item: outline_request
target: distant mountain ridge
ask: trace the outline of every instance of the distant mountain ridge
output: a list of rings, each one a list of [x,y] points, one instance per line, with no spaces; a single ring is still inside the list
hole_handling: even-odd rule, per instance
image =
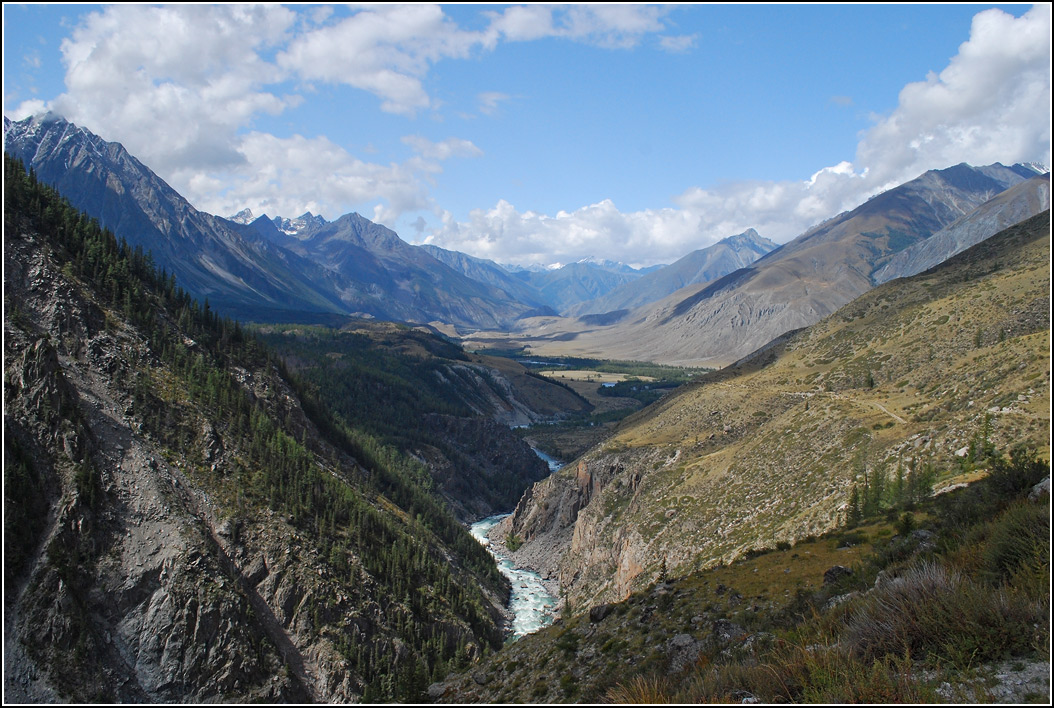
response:
[[[522,303],[500,289],[474,281],[403,241],[392,231],[353,213],[332,222],[308,213],[294,219],[256,217],[247,209],[227,219],[200,212],[119,144],[109,142],[51,113],[13,122],[4,118],[4,151],[20,159],[40,177],[118,236],[144,248],[195,297],[208,298],[212,307],[241,319],[268,321],[330,321],[343,315],[366,315],[383,319],[427,323],[435,320],[467,328],[506,326],[527,313],[537,313],[536,305]]]
[[[569,309],[570,315],[600,314],[636,308],[661,299],[686,286],[713,281],[734,271],[747,266],[778,247],[776,243],[762,237],[752,228],[744,232],[721,240],[712,246],[694,251],[672,264],[652,271],[631,282],[621,286],[603,296],[577,305]]]
[[[596,356],[601,352],[611,358],[644,360],[675,364],[728,365],[786,332],[809,326],[875,286],[873,275],[901,252],[921,242],[1019,183],[1037,176],[1036,168],[1024,165],[1007,166],[996,164],[974,168],[963,163],[943,170],[932,170],[911,181],[876,196],[854,209],[827,220],[748,266],[709,283],[687,287],[657,302],[617,316],[617,321],[524,321],[521,340],[539,354]]]

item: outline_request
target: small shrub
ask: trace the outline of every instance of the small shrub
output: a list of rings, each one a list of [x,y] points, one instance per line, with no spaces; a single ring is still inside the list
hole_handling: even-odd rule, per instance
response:
[[[524,542],[522,538],[515,534],[511,533],[506,536],[505,544],[509,551],[515,552],[517,550],[522,546]]]
[[[1034,625],[1044,621],[1042,608],[1020,595],[984,587],[935,562],[924,562],[910,568],[903,575],[871,592],[851,618],[845,639],[846,644],[858,657],[876,659],[885,656],[910,656],[917,659],[931,655],[960,664],[1026,654],[1030,651]]]
[[[666,677],[646,677],[637,675],[627,683],[620,683],[607,691],[606,702],[618,704],[663,704],[672,702],[670,683]]]
[[[987,546],[983,553],[983,576],[994,583],[1010,583],[1026,592],[1030,597],[1037,598],[1049,593],[1050,514],[1049,506],[1020,502],[1011,506],[992,523]]]
[[[578,683],[572,674],[568,673],[563,675],[560,679],[560,686],[566,698],[570,698],[579,690]]]
[[[572,656],[577,652],[579,641],[578,636],[573,631],[567,630],[556,640],[556,646],[564,652],[568,656]]]

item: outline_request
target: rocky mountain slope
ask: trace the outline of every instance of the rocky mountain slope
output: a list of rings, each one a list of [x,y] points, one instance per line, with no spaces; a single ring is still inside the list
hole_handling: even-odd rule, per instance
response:
[[[602,297],[579,304],[567,310],[569,315],[602,314],[623,310],[628,311],[659,300],[687,286],[710,282],[749,265],[764,255],[777,248],[777,244],[760,236],[753,228],[742,233],[728,237],[709,247],[691,252],[674,263],[644,275],[638,279],[617,288]]]
[[[197,210],[118,143],[111,143],[50,113],[14,123],[4,118],[4,152],[23,161],[41,180],[59,190],[71,203],[132,244],[150,252],[156,265],[175,275],[182,286],[201,300],[208,298],[213,306],[238,316],[269,310],[311,313],[341,312],[340,301],[324,288],[328,279],[322,269],[262,240],[246,240],[245,227]]]
[[[550,305],[536,288],[492,261],[473,257],[460,252],[447,250],[430,244],[418,246],[440,261],[478,282],[499,288],[520,302],[532,305],[540,311],[535,314],[555,314]]]
[[[711,283],[688,287],[659,302],[620,316],[617,323],[589,320],[578,321],[537,318],[524,321],[510,339],[530,345],[538,354],[596,356],[601,352],[608,357],[705,366],[729,364],[788,331],[811,325],[874,286],[873,274],[899,252],[926,238],[1015,185],[1037,175],[1035,168],[1021,165],[974,167],[964,164],[942,170],[935,170],[877,196],[853,210],[829,219],[750,265]]]
[[[193,300],[137,250],[127,247],[26,176],[19,164],[5,159],[4,270],[5,701],[133,702],[415,700],[432,677],[502,642],[500,606],[508,589],[489,556],[445,508],[426,492],[428,472],[419,462],[389,450],[333,415],[269,353],[233,323]]]
[[[873,275],[875,282],[879,284],[895,278],[913,275],[940,264],[952,256],[1008,227],[1050,208],[1050,175],[1048,173],[1027,180],[1007,190],[970,213],[961,217],[929,238],[897,253]]]
[[[4,152],[20,159],[41,178],[119,237],[151,253],[156,264],[175,276],[191,294],[230,316],[255,321],[332,321],[335,315],[363,314],[384,319],[419,322],[439,321],[471,328],[504,326],[536,308],[519,302],[505,292],[464,276],[423,251],[402,241],[395,233],[356,214],[345,215],[333,222],[308,217],[296,227],[262,217],[246,224],[199,212],[119,144],[107,142],[52,113],[4,124]]]
[[[890,282],[863,295],[810,328],[781,338],[735,365],[706,376],[632,417],[605,443],[528,491],[498,536],[514,534],[526,542],[515,554],[519,561],[559,579],[567,598],[577,607],[616,600],[655,581],[662,567],[678,573],[733,559],[749,550],[818,533],[844,521],[851,488],[872,476],[892,478],[931,466],[947,477],[981,442],[1007,449],[1011,443],[1031,443],[1049,457],[1050,413],[1050,224],[1047,211],[984,241],[925,274]]]

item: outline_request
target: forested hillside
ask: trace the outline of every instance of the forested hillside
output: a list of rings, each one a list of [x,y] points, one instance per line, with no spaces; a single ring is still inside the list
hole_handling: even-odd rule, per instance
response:
[[[143,252],[118,241],[25,172],[20,164],[5,157],[5,697],[14,700],[134,701],[415,699],[433,676],[501,642],[498,608],[508,589],[487,553],[427,490],[425,467],[335,416],[258,341],[189,296]]]
[[[589,408],[589,404],[568,389],[539,376],[533,376],[520,364],[466,353],[458,345],[422,329],[391,323],[359,320],[339,329],[296,325],[259,327],[255,330],[263,341],[281,356],[331,412],[393,449],[409,452],[426,466],[435,489],[462,521],[472,521],[513,508],[525,488],[549,474],[549,468],[508,426],[551,419]]]

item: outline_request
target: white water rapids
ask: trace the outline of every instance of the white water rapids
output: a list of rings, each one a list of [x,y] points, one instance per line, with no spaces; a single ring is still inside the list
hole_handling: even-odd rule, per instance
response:
[[[489,534],[492,528],[510,514],[500,514],[488,517],[471,525],[470,530],[472,534],[496,559],[499,569],[510,581],[512,587],[509,608],[513,614],[512,631],[513,639],[535,632],[553,622],[557,601],[546,589],[540,576],[533,571],[517,567],[502,549],[489,542]],[[559,469],[561,463],[539,451],[534,451],[547,463],[552,471]]]

